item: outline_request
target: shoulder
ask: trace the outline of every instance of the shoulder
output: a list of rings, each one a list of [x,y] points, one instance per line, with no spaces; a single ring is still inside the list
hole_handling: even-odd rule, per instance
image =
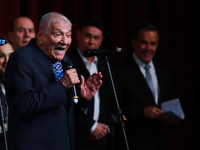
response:
[[[43,53],[36,44],[36,40],[34,40],[32,39],[29,44],[21,48],[20,48],[13,52],[14,53],[10,56],[15,57],[20,57],[22,59],[27,59],[31,57],[32,55],[33,57],[35,52],[35,54],[39,52],[39,53]]]
[[[162,71],[167,72],[171,72],[170,68],[163,64],[157,61],[153,61],[154,66],[156,71],[159,72],[157,71],[162,72],[160,71],[164,72]]]

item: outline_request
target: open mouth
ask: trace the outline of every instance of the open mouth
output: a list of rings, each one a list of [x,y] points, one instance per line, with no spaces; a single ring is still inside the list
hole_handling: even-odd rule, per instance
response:
[[[65,50],[65,48],[59,47],[55,48],[55,51],[60,52],[66,51]]]

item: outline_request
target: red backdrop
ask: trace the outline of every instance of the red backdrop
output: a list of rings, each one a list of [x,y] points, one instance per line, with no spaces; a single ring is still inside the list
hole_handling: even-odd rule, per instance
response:
[[[117,47],[125,47],[126,51],[112,56],[111,61],[114,63],[124,60],[131,50],[130,39],[129,39],[132,28],[136,25],[143,22],[150,22],[159,27],[161,34],[161,38],[157,53],[155,58],[171,68],[173,72],[176,89],[186,116],[185,120],[180,122],[180,123],[174,132],[168,135],[168,149],[173,150],[177,149],[190,150],[197,146],[198,148],[198,128],[199,124],[198,117],[199,83],[198,76],[199,78],[199,60],[199,52],[200,18],[200,6],[197,0],[196,2],[189,0],[176,0],[174,1],[162,0],[94,0],[19,0],[0,0],[0,12],[1,16],[0,27],[0,35],[7,36],[10,22],[16,17],[21,15],[30,17],[34,22],[36,30],[37,31],[40,18],[46,13],[52,11],[60,12],[67,16],[71,21],[73,25],[73,42],[68,51],[71,52],[76,46],[76,41],[75,34],[79,20],[84,16],[91,14],[98,16],[103,20],[105,27],[105,36],[102,47],[106,48]]]

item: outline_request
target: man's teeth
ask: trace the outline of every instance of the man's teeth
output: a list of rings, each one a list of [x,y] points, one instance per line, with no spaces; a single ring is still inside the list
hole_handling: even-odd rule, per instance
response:
[[[62,50],[64,49],[55,49],[55,51],[60,52],[64,51]]]

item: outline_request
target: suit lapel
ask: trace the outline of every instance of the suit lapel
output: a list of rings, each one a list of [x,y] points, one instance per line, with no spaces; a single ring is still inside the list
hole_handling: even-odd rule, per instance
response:
[[[108,71],[107,66],[106,67],[102,60],[98,58],[98,62],[97,67],[98,65],[98,71],[102,73],[103,75],[104,73],[107,69]]]
[[[87,69],[79,54],[77,50],[75,50],[73,54],[73,57],[74,61],[72,60],[74,64],[73,64],[75,68],[78,68],[77,71],[79,75],[83,75],[85,78],[86,80],[90,75],[90,74]]]
[[[32,47],[34,48],[32,48],[35,53],[35,58],[44,71],[46,75],[49,79],[51,81],[52,79],[56,79],[50,65],[49,60],[45,54],[41,51],[39,47],[35,46]]]

